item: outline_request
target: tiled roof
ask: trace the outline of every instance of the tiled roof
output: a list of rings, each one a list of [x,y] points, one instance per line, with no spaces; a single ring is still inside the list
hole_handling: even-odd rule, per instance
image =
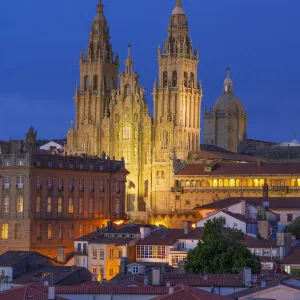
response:
[[[285,264],[290,265],[295,264],[300,265],[300,248],[298,247],[293,247],[291,253],[284,258],[281,262],[281,264]]]
[[[202,230],[199,228],[194,229],[185,235],[183,229],[174,229],[162,228],[162,229],[152,232],[149,236],[144,239],[137,242],[137,244],[142,245],[156,245],[171,246],[175,244],[179,239],[183,239],[194,240],[200,239]]]
[[[90,241],[90,244],[113,244],[117,246],[120,246],[128,244],[133,242],[136,240],[133,238],[117,238],[103,237],[99,237]]]
[[[228,287],[244,287],[243,279],[241,275],[227,274],[211,274],[207,275],[197,274],[185,274],[167,273],[163,273],[163,285],[167,282],[171,282],[171,285],[176,285],[181,283],[187,285],[195,287],[205,286]]]
[[[97,286],[55,286],[55,293],[60,295],[69,294],[89,294],[96,295],[105,294],[109,295],[113,294],[117,295],[162,295],[168,293],[168,287],[162,287],[142,286],[138,287],[118,286],[105,286],[99,285]],[[46,292],[48,288],[38,284],[32,284],[31,286],[44,292]]]
[[[277,240],[268,240],[259,238],[259,239],[251,237],[247,235],[244,235],[244,242],[247,248],[277,248]]]
[[[46,288],[42,292],[39,288],[37,289],[31,285],[28,285],[2,292],[0,292],[0,300],[21,300],[25,299],[38,300],[48,300],[48,292]],[[67,299],[60,297],[55,297],[56,300],[67,300]]]
[[[300,208],[300,197],[292,197],[294,198],[288,197],[279,197],[273,198],[273,197],[265,199],[266,198],[257,197],[249,198],[234,197],[230,198],[227,198],[207,204],[200,206],[198,206],[194,208],[195,210],[200,209],[218,209],[216,210],[222,209],[241,202],[242,200],[246,200],[248,204],[252,204],[256,206],[261,204],[263,200],[265,200],[269,201],[269,208],[274,210],[279,209],[295,209]]]
[[[248,224],[249,223],[256,223],[257,221],[251,218],[249,218],[243,215],[238,213],[234,213],[229,211],[223,210],[219,210],[221,211],[217,211],[208,215],[207,217],[211,217],[221,212],[238,220]]]
[[[151,299],[154,300],[199,300],[215,300],[230,299],[230,298],[223,296],[218,295],[213,293],[198,289],[183,285],[184,284],[179,284],[173,288],[173,293],[171,294],[159,296]]]
[[[210,176],[227,175],[250,175],[248,174],[257,175],[273,175],[271,174],[280,175],[284,175],[295,174],[300,175],[300,163],[271,163],[263,163],[260,165],[257,163],[220,163],[210,172],[205,172],[205,168],[210,166],[206,164],[189,164],[174,175],[179,176],[185,176],[189,175],[193,176],[202,175]]]

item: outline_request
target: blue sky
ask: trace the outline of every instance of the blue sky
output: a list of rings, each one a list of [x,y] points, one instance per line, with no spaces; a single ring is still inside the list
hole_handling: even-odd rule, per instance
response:
[[[300,107],[299,91],[300,87],[300,19],[298,15],[300,8],[300,0],[183,0],[183,4],[188,17],[193,45],[199,47],[200,66],[198,76],[203,82],[204,94],[203,103],[209,108],[221,93],[227,65],[231,65],[236,95],[240,98],[248,112],[248,136],[253,138],[277,141],[290,141],[296,131],[300,137],[299,117]],[[85,50],[88,40],[89,29],[95,13],[97,0],[0,0],[0,99],[1,105],[0,128],[0,139],[22,138],[31,124],[37,129],[39,138],[64,138],[75,110],[73,98],[79,75],[78,63],[80,49]],[[114,50],[120,53],[122,71],[128,43],[132,44],[132,52],[135,62],[135,70],[141,74],[140,83],[147,88],[147,99],[152,112],[152,86],[158,70],[156,60],[158,43],[162,44],[167,34],[168,23],[175,0],[103,0],[105,7],[105,13],[109,23]]]

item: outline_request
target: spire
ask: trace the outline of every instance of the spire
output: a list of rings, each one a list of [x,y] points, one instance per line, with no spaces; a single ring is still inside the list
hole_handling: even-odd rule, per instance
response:
[[[182,2],[182,0],[176,0],[175,8],[174,9],[172,15],[185,15],[185,13],[183,9]]]
[[[132,45],[128,44],[128,55],[126,61],[125,60],[125,65],[126,73],[130,75],[133,73],[133,67],[134,63],[131,56],[131,46]]]
[[[182,0],[176,0],[176,6],[178,7],[182,7]]]
[[[227,76],[225,80],[224,81],[224,93],[232,93],[233,91],[233,82],[230,76],[230,65],[228,65],[227,72]]]
[[[104,5],[103,6],[102,0],[99,0],[97,6],[97,13],[95,17],[95,21],[100,20],[105,20],[105,17],[103,13],[103,9]]]

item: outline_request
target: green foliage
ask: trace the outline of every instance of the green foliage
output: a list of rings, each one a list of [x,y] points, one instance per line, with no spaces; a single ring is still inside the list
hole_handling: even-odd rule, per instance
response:
[[[259,273],[261,269],[260,261],[258,257],[247,249],[243,242],[243,235],[242,231],[236,229],[226,228],[223,226],[227,223],[224,218],[216,218],[207,222],[206,223],[203,230],[201,239],[198,243],[197,247],[192,250],[188,253],[187,261],[184,267],[186,273],[195,274],[237,274],[243,269],[247,267],[251,268],[253,273]]]
[[[300,269],[291,269],[291,275],[295,276],[300,277]]]
[[[285,232],[290,233],[293,235],[295,235],[298,240],[300,239],[300,217],[297,217],[292,223],[287,226],[286,225]]]

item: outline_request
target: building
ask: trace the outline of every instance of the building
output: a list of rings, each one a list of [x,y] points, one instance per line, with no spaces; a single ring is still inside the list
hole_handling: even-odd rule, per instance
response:
[[[214,145],[236,153],[241,151],[247,145],[247,114],[243,107],[241,100],[234,95],[233,82],[230,76],[230,67],[227,70],[227,77],[224,82],[224,87],[222,96],[217,99],[214,106],[210,111],[204,110],[204,144]]]
[[[228,208],[230,210],[236,211],[239,207],[240,209],[245,203],[245,207],[256,207],[263,206],[268,207],[268,211],[275,213],[279,217],[278,222],[278,231],[282,232],[285,226],[292,223],[299,215],[300,203],[299,198],[286,197],[274,197],[270,198],[260,197],[255,197],[251,198],[247,197],[232,197],[202,205],[197,205],[194,209],[196,212],[196,218],[200,220],[201,219],[206,217],[210,214],[214,212]]]
[[[53,151],[64,152],[64,147],[66,143],[66,141],[60,140],[53,140],[49,141],[45,142],[47,143],[42,143],[39,147],[40,150],[43,150],[53,152]]]
[[[201,229],[197,228],[193,229],[190,223],[185,222],[184,229],[174,229],[162,228],[153,232],[147,237],[138,241],[136,249],[136,262],[153,263],[166,263],[173,267],[178,267],[179,262],[185,261],[187,258],[188,251],[196,247],[201,236]]]
[[[120,84],[117,83],[119,59],[118,55],[114,56],[109,37],[109,28],[103,12],[103,4],[100,0],[97,9],[97,13],[92,24],[89,41],[86,54],[80,54],[80,84],[76,89],[75,99],[76,111],[76,121],[71,127],[67,134],[68,140],[66,150],[69,154],[76,154],[100,155],[103,151],[111,157],[118,159],[125,158],[126,166],[130,173],[126,187],[127,197],[126,209],[131,215],[133,219],[144,221],[151,220],[153,212],[170,208],[169,198],[170,180],[172,176],[173,169],[172,158],[186,159],[189,151],[196,151],[200,149],[200,114],[202,94],[202,85],[197,81],[198,61],[198,51],[194,49],[189,34],[188,24],[181,0],[177,0],[170,20],[167,39],[163,48],[159,47],[158,54],[159,75],[154,84],[153,94],[154,106],[154,118],[150,117],[147,103],[145,99],[145,91],[138,82],[139,76],[135,71],[130,46],[125,64],[125,71],[119,74]]]
[[[298,242],[297,244],[293,245],[289,254],[283,258],[280,262],[281,269],[290,274],[294,271],[292,270],[300,270],[300,246]]]
[[[159,229],[155,226],[151,225],[145,225],[125,224],[118,227],[114,226],[112,223],[108,223],[108,226],[104,228],[98,228],[96,232],[91,233],[78,239],[74,242],[75,260],[76,265],[79,266],[85,267],[96,277],[98,281],[105,280],[109,280],[121,272],[125,272],[126,266],[127,264],[132,263],[136,260],[136,248],[135,246],[138,240],[146,238],[151,232]]]
[[[95,228],[105,226],[109,220],[126,220],[125,209],[125,187],[127,171],[124,167],[124,162],[110,159],[104,156],[102,158],[82,156],[72,156],[53,154],[45,151],[39,152],[35,147],[37,133],[31,127],[24,141],[10,141],[10,153],[0,155],[0,230],[1,234],[0,253],[8,250],[35,251],[54,258],[58,248],[64,247],[66,252],[73,251],[74,240],[88,233],[93,232]]]

